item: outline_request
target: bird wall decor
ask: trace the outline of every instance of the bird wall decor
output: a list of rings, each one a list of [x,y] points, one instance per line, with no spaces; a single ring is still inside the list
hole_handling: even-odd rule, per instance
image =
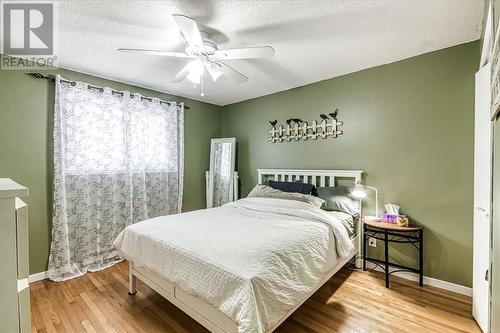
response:
[[[321,138],[329,138],[327,137],[335,138],[344,133],[343,131],[338,129],[338,127],[343,125],[343,121],[337,121],[338,109],[336,109],[332,112],[327,114],[320,114],[321,121],[319,122],[313,120],[310,126],[308,123],[297,118],[290,118],[285,121],[286,126],[281,125],[277,126],[277,120],[269,121],[272,128],[267,132],[271,135],[267,140],[273,143],[286,141],[288,142],[293,140],[297,141],[301,139],[305,140]]]

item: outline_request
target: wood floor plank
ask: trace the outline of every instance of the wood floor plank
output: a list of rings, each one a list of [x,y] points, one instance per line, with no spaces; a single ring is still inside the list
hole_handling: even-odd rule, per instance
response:
[[[56,333],[57,331],[52,320],[50,312],[50,303],[47,299],[40,297],[32,301],[34,301],[36,305],[36,306],[40,312],[43,323],[43,330],[48,333]]]
[[[79,331],[80,324],[70,319],[72,312],[68,317],[68,312],[64,308],[63,304],[65,300],[58,291],[59,291],[59,288],[52,288],[52,290],[47,294],[49,294],[48,298],[51,305],[52,310],[55,315],[59,320],[59,327],[58,331],[65,332],[75,332]],[[73,326],[74,323],[78,326]]]
[[[31,312],[31,323],[32,331],[34,327],[35,328],[37,332],[45,328],[44,323],[42,317],[40,313],[34,297],[34,292],[30,293],[31,300],[30,304]]]
[[[92,325],[89,320],[85,320],[81,322],[84,327],[86,332],[91,333],[96,333],[96,331]]]
[[[99,322],[104,328],[107,332],[116,333],[118,333],[113,326],[110,325],[107,318],[102,312],[100,308],[92,301],[87,292],[81,293],[81,297],[86,304],[92,312],[95,315]],[[118,332],[123,332],[123,330],[119,328]]]
[[[355,271],[344,268],[336,274],[276,330],[277,333],[426,333],[452,333],[456,332],[481,333],[471,314],[472,302],[470,297],[432,287],[419,287],[416,283],[395,277],[391,278],[391,289],[385,288],[383,275],[376,272]],[[207,333],[204,328],[139,280],[138,293],[134,296],[128,296],[128,267],[125,261],[100,272],[90,273],[78,278],[59,283],[54,283],[46,280],[37,282],[31,285],[32,332],[42,333],[77,332],[96,332]]]

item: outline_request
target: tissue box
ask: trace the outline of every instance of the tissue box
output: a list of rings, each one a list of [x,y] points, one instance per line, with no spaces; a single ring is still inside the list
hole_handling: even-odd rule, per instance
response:
[[[381,218],[383,222],[389,223],[396,224],[399,226],[409,226],[409,221],[408,217],[404,215],[400,215],[388,213],[384,213]]]
[[[408,227],[409,225],[409,218],[406,216],[398,216],[396,224],[399,226]]]
[[[388,223],[393,223],[393,224],[397,223],[398,214],[387,213],[383,213],[382,217],[382,221]]]

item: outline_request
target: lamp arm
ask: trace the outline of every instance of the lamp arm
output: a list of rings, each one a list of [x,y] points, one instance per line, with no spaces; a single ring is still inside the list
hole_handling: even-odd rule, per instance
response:
[[[375,210],[377,218],[379,215],[379,207],[378,194],[378,190],[374,187],[369,186],[365,185],[364,186],[364,187],[373,190],[375,193],[375,197],[376,205]]]

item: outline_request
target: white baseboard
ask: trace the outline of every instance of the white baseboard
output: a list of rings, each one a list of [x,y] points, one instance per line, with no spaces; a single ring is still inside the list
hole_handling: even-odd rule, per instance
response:
[[[427,285],[454,292],[460,294],[467,296],[472,297],[472,288],[453,283],[426,276],[424,275],[423,280],[424,285]],[[412,281],[418,282],[419,279],[418,274],[410,272],[397,272],[392,275]],[[372,270],[383,272],[383,269],[377,266]]]
[[[28,281],[30,283],[32,283],[46,279],[47,279],[47,272],[45,271],[43,272],[32,274],[29,276]]]

